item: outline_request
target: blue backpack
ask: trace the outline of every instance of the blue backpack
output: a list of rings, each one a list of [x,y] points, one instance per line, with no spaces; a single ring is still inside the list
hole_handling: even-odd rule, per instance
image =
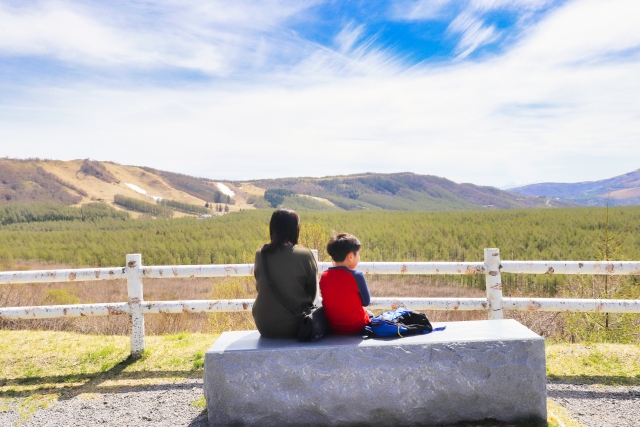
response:
[[[401,307],[393,311],[385,312],[377,316],[372,317],[369,325],[364,328],[364,332],[367,337],[393,337],[397,336],[402,337],[406,335],[419,334],[426,334],[435,330],[440,331],[446,328],[442,327],[434,329],[430,322],[425,314],[409,310],[403,307]]]

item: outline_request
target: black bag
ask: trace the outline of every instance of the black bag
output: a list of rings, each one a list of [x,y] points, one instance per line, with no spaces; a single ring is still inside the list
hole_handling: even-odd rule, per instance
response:
[[[433,330],[433,327],[425,314],[413,311],[407,311],[404,313],[397,317],[397,321],[405,325],[411,333],[424,333],[425,331],[430,332]]]
[[[272,292],[276,298],[284,307],[298,318],[300,318],[300,322],[298,327],[297,340],[301,342],[308,341],[314,342],[316,341],[329,332],[329,325],[323,307],[318,307],[309,303],[310,313],[308,314],[304,312],[297,314],[292,310],[281,300],[274,287],[269,277],[267,267],[266,256],[264,252],[261,252],[262,262],[263,267],[267,281]]]
[[[315,342],[329,332],[329,325],[324,311],[324,307],[318,307],[312,304],[311,308],[311,312],[308,314],[303,313],[303,316],[300,322],[298,330],[297,340],[302,342],[307,341]]]

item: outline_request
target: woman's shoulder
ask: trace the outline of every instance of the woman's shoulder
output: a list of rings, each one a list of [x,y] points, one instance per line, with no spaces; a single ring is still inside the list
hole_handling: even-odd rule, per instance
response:
[[[297,258],[314,258],[311,250],[303,246],[296,245],[294,246],[289,245],[289,247],[285,246],[277,249],[272,253],[278,257],[287,257],[291,255]],[[256,256],[261,257],[262,247],[257,249]]]
[[[292,253],[298,256],[305,257],[313,257],[311,250],[303,246],[298,245],[294,245]]]

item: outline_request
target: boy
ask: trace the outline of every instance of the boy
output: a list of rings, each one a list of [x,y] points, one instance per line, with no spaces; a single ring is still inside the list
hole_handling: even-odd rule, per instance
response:
[[[323,273],[320,282],[320,289],[322,297],[322,304],[329,324],[333,333],[340,334],[358,334],[370,321],[368,313],[364,308],[370,304],[370,295],[364,275],[358,271],[354,271],[360,260],[361,242],[354,236],[346,233],[342,233],[331,238],[327,246],[327,250],[333,261],[333,266]]]

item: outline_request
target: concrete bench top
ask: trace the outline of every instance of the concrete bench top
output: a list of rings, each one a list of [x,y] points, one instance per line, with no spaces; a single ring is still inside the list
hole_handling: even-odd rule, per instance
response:
[[[284,349],[292,349],[345,346],[369,347],[407,345],[418,345],[453,342],[496,341],[523,340],[543,340],[543,338],[513,319],[505,319],[503,320],[491,320],[433,323],[434,328],[446,326],[445,331],[438,331],[423,335],[413,335],[402,337],[365,339],[359,336],[351,336],[329,335],[314,343],[300,343],[293,339],[274,339],[261,337],[258,331],[236,331],[223,333],[206,353],[220,353],[242,351],[254,351]]]
[[[544,339],[514,320],[493,320],[437,323],[433,327],[446,326],[446,330],[400,338],[371,338],[330,335],[315,343],[300,343],[293,339],[271,339],[261,337],[257,331],[224,332],[207,352],[205,358],[204,387],[210,426],[226,425],[265,426],[415,426],[449,425],[465,422],[487,425],[546,425],[545,343]]]

